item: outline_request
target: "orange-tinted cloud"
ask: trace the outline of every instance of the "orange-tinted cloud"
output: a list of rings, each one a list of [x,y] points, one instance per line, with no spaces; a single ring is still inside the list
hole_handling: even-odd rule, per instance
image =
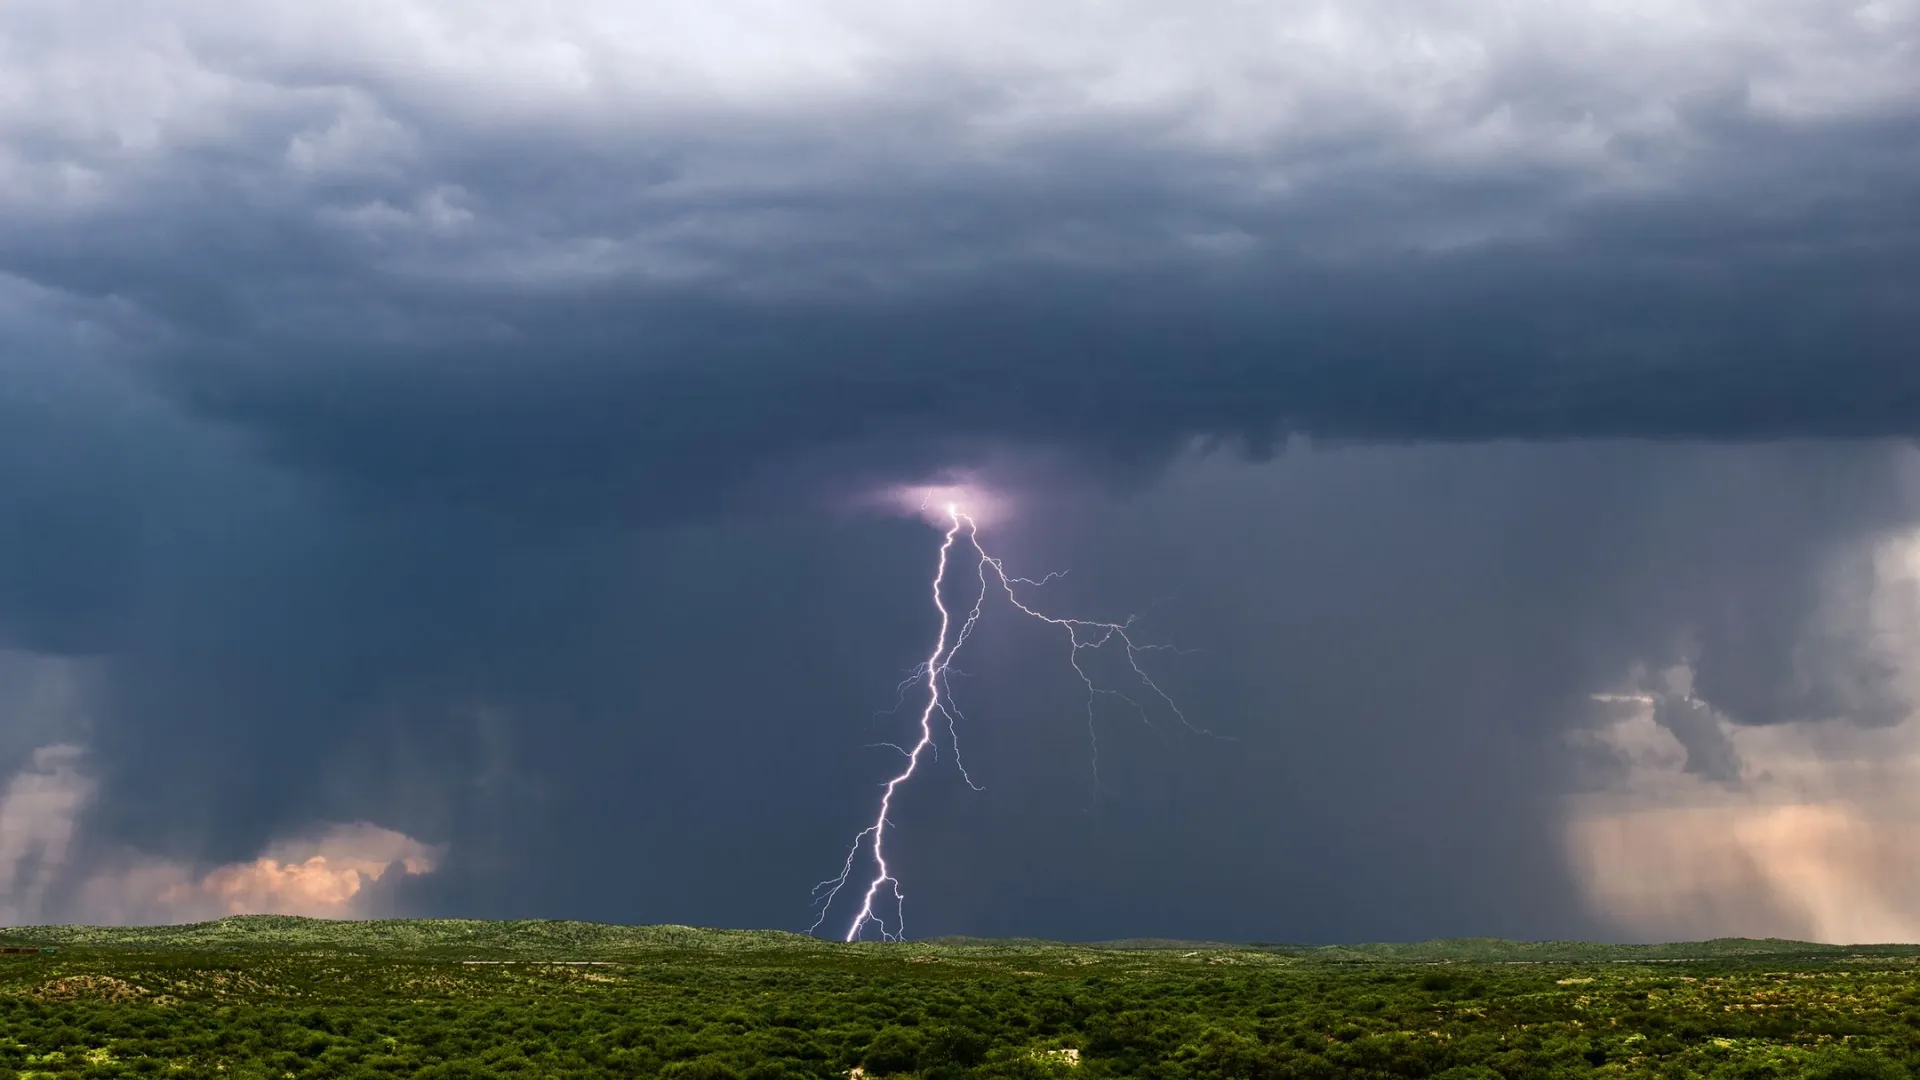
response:
[[[171,885],[156,898],[158,905],[182,914],[218,910],[218,914],[270,913],[338,917],[362,914],[357,903],[366,887],[394,871],[407,875],[427,874],[435,868],[441,852],[403,834],[366,823],[334,827],[312,841],[281,842],[253,861],[220,866],[196,879]]]
[[[1721,936],[1781,937],[1841,943],[1920,941],[1920,833],[1907,822],[1874,821],[1856,808],[1834,802],[1643,809],[1574,818],[1568,837],[1576,873],[1591,902],[1614,923],[1639,936],[1694,939]]]
[[[78,856],[83,815],[98,789],[87,769],[85,749],[74,744],[55,744],[36,750],[27,765],[0,786],[0,922],[165,923],[195,921],[245,913],[295,914],[322,917],[362,917],[373,914],[369,886],[392,877],[431,874],[444,851],[396,831],[365,822],[326,826],[310,834],[277,840],[254,859],[207,868],[125,851],[94,852],[82,862]]]
[[[1610,760],[1614,771],[1597,789],[1572,797],[1565,838],[1570,868],[1596,914],[1635,938],[1685,939],[1728,935],[1785,937],[1842,943],[1920,941],[1920,719],[1910,713],[1898,723],[1858,722],[1846,715],[1759,726],[1743,725],[1694,699],[1688,671],[1675,669],[1638,678],[1635,692],[1600,696],[1613,716],[1573,735],[1589,760]],[[1808,632],[1848,634],[1877,650],[1869,659],[1909,708],[1920,699],[1920,532],[1881,541],[1863,557],[1870,589],[1836,589]]]

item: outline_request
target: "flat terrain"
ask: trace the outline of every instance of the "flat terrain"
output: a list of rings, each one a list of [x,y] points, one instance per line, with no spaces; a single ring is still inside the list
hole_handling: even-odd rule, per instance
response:
[[[0,935],[0,946],[54,946],[58,952],[0,955],[0,1080],[37,1076],[342,1077],[674,1077],[709,1080],[908,1074],[930,1077],[1446,1077],[1452,1080],[1562,1076],[1907,1077],[1920,1061],[1920,947],[1839,948],[1792,942],[1735,940],[1643,947],[1477,940],[1323,948],[1140,941],[1098,945],[953,940],[841,946],[789,934],[549,922],[391,921],[346,924],[274,916],[165,928],[15,928]]]

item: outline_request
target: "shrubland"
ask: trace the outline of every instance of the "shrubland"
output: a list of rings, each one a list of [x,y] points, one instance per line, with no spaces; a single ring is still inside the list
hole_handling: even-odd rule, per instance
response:
[[[1573,1076],[1908,1077],[1920,1063],[1920,949],[1734,940],[1650,947],[1481,940],[1324,948],[1141,941],[1098,945],[958,940],[842,946],[792,934],[570,923],[407,920],[349,923],[252,916],[177,928],[13,928],[0,944],[56,946],[58,952],[0,956],[0,1078],[150,1076],[250,1078],[671,1077],[687,1080],[774,1080],[779,1077],[1074,1078],[1442,1077],[1455,1080]]]

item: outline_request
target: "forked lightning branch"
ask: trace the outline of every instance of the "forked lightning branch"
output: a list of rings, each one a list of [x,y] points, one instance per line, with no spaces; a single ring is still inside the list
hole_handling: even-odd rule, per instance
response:
[[[943,727],[958,770],[972,787],[959,755],[958,726],[963,716],[954,701],[949,679],[954,660],[978,625],[984,607],[996,590],[1016,612],[1059,629],[1066,638],[1068,664],[1087,689],[1086,715],[1096,783],[1099,777],[1094,705],[1103,696],[1116,699],[1146,718],[1150,715],[1142,700],[1121,690],[1100,686],[1081,664],[1083,651],[1117,646],[1138,682],[1138,691],[1179,720],[1188,730],[1203,734],[1141,665],[1142,654],[1168,647],[1137,642],[1128,634],[1135,617],[1119,622],[1060,617],[1041,612],[1021,597],[1019,587],[1039,587],[1061,575],[1051,574],[1037,580],[1009,575],[1002,561],[985,550],[976,519],[960,501],[946,501],[942,520],[945,530],[931,584],[931,599],[938,616],[938,633],[929,653],[904,686],[922,685],[925,697],[912,744],[901,748],[906,763],[885,783],[873,821],[857,833],[838,875],[820,883],[813,891],[818,914],[810,933],[826,925],[844,891],[858,896],[858,905],[847,920],[844,939],[854,942],[870,931],[889,941],[904,937],[904,891],[888,860],[887,843],[896,796],[912,780]],[[970,553],[977,582],[972,604],[957,628],[945,596],[956,547]],[[855,880],[869,863],[872,876],[861,886]]]

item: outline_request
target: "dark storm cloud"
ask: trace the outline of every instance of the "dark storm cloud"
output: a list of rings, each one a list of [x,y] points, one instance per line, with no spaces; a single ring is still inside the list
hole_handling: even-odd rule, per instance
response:
[[[159,384],[194,408],[252,431],[271,452],[379,497],[452,499],[547,514],[660,518],[784,492],[911,477],[979,458],[1007,440],[1135,469],[1209,435],[1263,452],[1290,432],[1369,439],[1913,435],[1920,405],[1911,292],[1920,274],[1920,130],[1896,62],[1911,21],[1809,16],[1763,45],[1806,70],[1776,69],[1733,48],[1717,23],[1649,46],[1647,27],[1598,21],[1594,56],[1565,56],[1552,35],[1488,41],[1489,57],[1410,61],[1405,85],[1346,84],[1350,41],[1306,53],[1327,71],[1276,75],[1230,41],[1265,29],[1208,8],[1181,32],[1224,52],[1229,90],[1192,97],[1193,72],[1158,55],[1128,62],[1154,90],[1116,109],[1077,99],[1090,75],[1049,54],[1006,68],[959,60],[913,35],[851,85],[799,93],[813,76],[718,54],[679,58],[708,78],[609,69],[622,45],[560,36],[591,56],[588,93],[558,74],[509,67],[497,80],[498,110],[459,95],[480,84],[413,37],[371,57],[345,46],[381,26],[354,16],[303,43],[265,17],[211,23],[181,15],[159,105],[143,109],[107,93],[97,114],[15,130],[16,168],[46,185],[54,211],[0,215],[5,270],[72,297],[136,308]],[[1363,8],[1351,17],[1355,41],[1396,40],[1398,16]],[[1425,32],[1488,32],[1471,8]],[[1114,15],[1092,45],[1134,28]]]
[[[1565,880],[1554,825],[1567,780],[1556,747],[1586,693],[1613,686],[1632,665],[1694,661],[1702,676],[1754,666],[1737,640],[1686,631],[1756,617],[1795,622],[1776,597],[1799,592],[1830,549],[1907,516],[1884,447],[1514,446],[1292,452],[1268,466],[1189,465],[1129,501],[1086,496],[1036,504],[992,535],[1019,571],[1073,568],[1048,602],[1107,618],[1149,606],[1149,635],[1200,650],[1155,666],[1193,718],[1237,741],[1157,735],[1120,708],[1100,713],[1103,791],[1093,792],[1082,703],[1056,637],[992,611],[965,664],[967,762],[985,793],[960,786],[945,756],[900,808],[899,852],[915,930],[1105,936],[1168,928],[1194,936],[1346,938],[1485,932],[1543,936],[1600,933]],[[900,734],[900,720],[874,719],[931,631],[924,590],[937,535],[914,522],[874,527],[784,518],[684,529],[505,532],[495,517],[419,509],[366,519],[260,513],[258,492],[211,514],[143,613],[146,629],[114,666],[113,704],[97,717],[93,759],[106,777],[94,820],[104,835],[179,859],[244,860],[286,829],[362,816],[449,849],[445,868],[400,890],[410,910],[805,926],[805,888],[832,870],[894,756],[869,744]],[[1752,693],[1790,693],[1801,670],[1771,673]]]
[[[83,654],[103,649],[130,591],[137,542],[131,512],[139,471],[135,449],[142,430],[155,431],[156,409],[150,397],[128,387],[99,361],[99,343],[74,329],[78,312],[14,281],[0,278],[0,647],[30,645]]]
[[[1242,741],[1165,743],[1122,718],[1102,718],[1110,791],[1091,814],[1080,704],[1043,638],[980,643],[975,737],[990,796],[934,785],[901,833],[925,931],[1283,937],[1595,932],[1561,868],[1559,738],[1633,668],[1688,664],[1707,712],[1665,715],[1695,772],[1732,787],[1742,765],[1714,726],[1830,719],[1885,725],[1911,708],[1897,668],[1850,624],[1819,625],[1831,555],[1910,520],[1897,448],[1821,440],[1920,434],[1914,286],[1920,274],[1920,138],[1904,11],[1802,5],[1760,26],[1643,24],[1600,7],[1518,17],[1473,6],[1209,7],[1168,28],[1121,4],[1063,26],[1016,5],[949,26],[847,2],[745,29],[703,8],[570,5],[511,19],[480,3],[345,7],[324,19],[270,4],[142,6],[111,26],[61,4],[29,4],[1,17],[0,246],[8,383],[0,388],[0,633],[14,650],[107,657],[84,723],[3,701],[62,770],[101,777],[88,821],[96,862],[127,846],[189,866],[242,862],[316,823],[371,819],[451,853],[435,873],[382,882],[382,900],[426,910],[792,926],[888,764],[868,717],[923,648],[929,533],[916,522],[848,527],[819,513],[847,496],[972,466],[1030,497],[1003,537],[1024,568],[1075,567],[1061,600],[1101,611],[1169,596],[1155,629],[1206,650],[1170,674],[1192,711]],[[1191,457],[1196,440],[1271,463]]]

